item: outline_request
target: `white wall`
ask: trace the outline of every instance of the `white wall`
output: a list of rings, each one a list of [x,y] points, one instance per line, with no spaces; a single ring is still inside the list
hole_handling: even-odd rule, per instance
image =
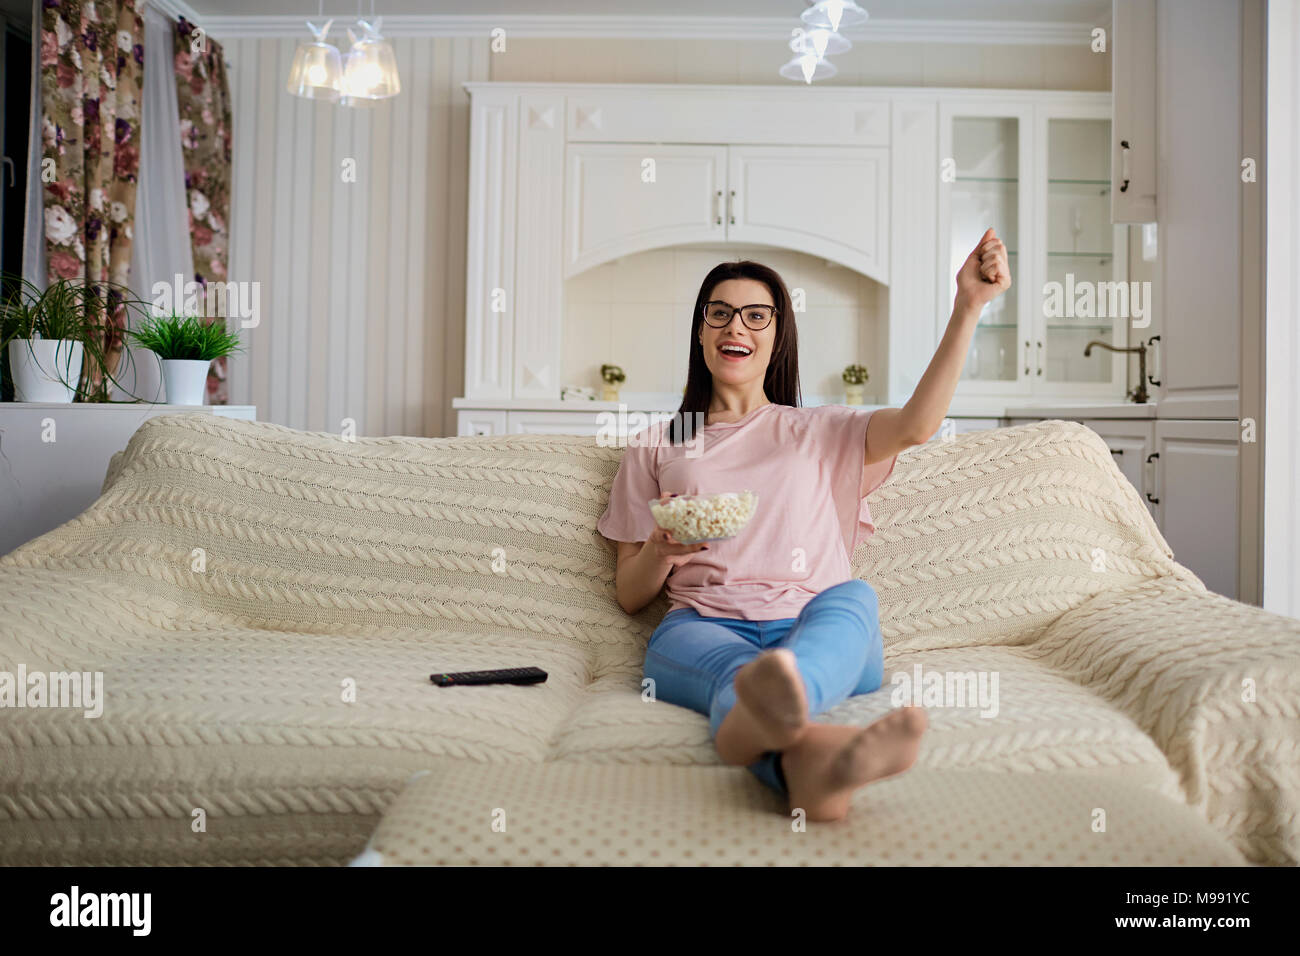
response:
[[[284,90],[296,41],[288,38],[228,40],[224,45],[232,65],[234,173],[230,278],[261,283],[261,324],[243,333],[248,351],[231,362],[231,403],[257,405],[258,418],[298,428],[338,432],[344,419],[355,419],[358,434],[446,435],[456,433],[450,399],[462,392],[463,376],[468,99],[461,82],[487,79],[487,40],[398,37],[393,41],[404,88],[398,97],[370,109],[353,109],[293,97]],[[356,160],[356,182],[343,182],[343,161]]]

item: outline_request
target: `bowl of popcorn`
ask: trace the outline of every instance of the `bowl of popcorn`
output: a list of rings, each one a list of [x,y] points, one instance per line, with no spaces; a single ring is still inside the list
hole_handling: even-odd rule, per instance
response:
[[[741,491],[702,495],[679,495],[669,498],[656,498],[648,502],[652,515],[658,526],[668,531],[678,543],[689,544],[729,539],[739,533],[751,519],[756,509],[758,499],[754,491]]]

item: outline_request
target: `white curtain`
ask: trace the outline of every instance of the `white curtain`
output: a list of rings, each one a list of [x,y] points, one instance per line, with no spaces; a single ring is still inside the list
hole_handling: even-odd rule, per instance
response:
[[[173,21],[150,4],[144,10],[145,30],[139,184],[137,191],[130,277],[130,285],[136,297],[152,301],[155,282],[173,283],[178,273],[188,282],[193,273],[174,61]],[[140,398],[161,400],[161,370],[152,354],[129,348],[130,356],[118,374],[124,388]]]
[[[43,184],[41,178],[42,139],[41,128],[40,42],[41,30],[41,0],[33,0],[32,27],[33,40],[27,178],[23,258],[23,277],[40,289],[46,288],[46,256],[44,238],[43,197]]]

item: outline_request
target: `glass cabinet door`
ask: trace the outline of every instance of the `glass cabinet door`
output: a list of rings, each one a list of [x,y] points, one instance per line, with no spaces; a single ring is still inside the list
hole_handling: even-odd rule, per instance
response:
[[[1042,318],[1035,344],[1035,378],[1045,383],[1085,383],[1122,389],[1122,364],[1111,351],[1094,346],[1087,357],[1084,353],[1090,342],[1099,341],[1123,347],[1128,314],[1134,303],[1129,303],[1126,275],[1123,234],[1110,223],[1110,121],[1102,118],[1048,118],[1046,124],[1046,176],[1045,231],[1045,263],[1040,263],[1045,280],[1042,286]]]
[[[949,251],[945,263],[947,298],[941,303],[945,315],[956,293],[956,274],[986,229],[992,225],[1006,244],[1013,278],[1019,276],[1021,219],[1025,210],[1022,186],[1022,138],[1028,134],[1023,121],[1018,115],[983,116],[951,115],[941,129],[941,154],[952,160],[949,166],[946,240]],[[988,304],[979,318],[962,375],[966,382],[1014,383],[1026,376],[1018,369],[1026,360],[1018,345],[1022,338],[1018,294],[1006,294]]]

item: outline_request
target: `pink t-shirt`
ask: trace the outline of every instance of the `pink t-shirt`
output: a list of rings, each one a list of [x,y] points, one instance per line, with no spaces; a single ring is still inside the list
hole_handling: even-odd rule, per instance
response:
[[[607,506],[596,527],[608,540],[644,542],[656,527],[647,502],[663,493],[700,494],[753,490],[759,498],[755,515],[733,539],[714,542],[667,576],[666,585],[672,610],[693,606],[701,616],[765,620],[793,618],[814,595],[851,578],[851,554],[876,529],[864,497],[884,482],[893,470],[897,457],[865,465],[865,436],[871,412],[838,405],[799,407],[768,403],[735,421],[705,425],[690,443],[673,445],[667,439],[668,421],[653,425],[627,446]]]

